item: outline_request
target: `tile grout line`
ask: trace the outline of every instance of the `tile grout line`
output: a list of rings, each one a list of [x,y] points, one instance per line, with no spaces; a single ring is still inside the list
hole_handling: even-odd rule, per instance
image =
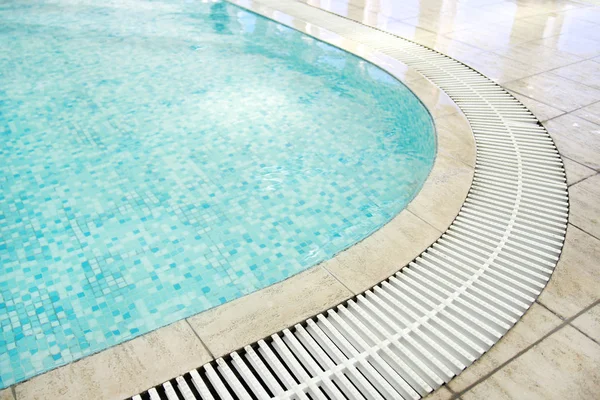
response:
[[[583,109],[591,106],[598,105],[600,106],[600,101],[599,101],[587,105],[572,111],[566,114],[571,114],[577,111],[579,111],[583,110]],[[598,123],[590,120],[583,116],[573,114],[573,116],[583,119],[583,120],[593,124],[598,125]],[[552,119],[555,118],[557,117],[553,117]]]
[[[517,82],[520,80],[515,80],[507,82],[506,82],[502,84],[501,85],[504,90],[508,91],[513,92],[528,99],[536,101],[547,106],[553,107],[554,108],[562,112],[563,113],[559,115],[548,119],[542,122],[550,121],[561,116],[567,115],[574,111],[579,110],[579,109],[587,106],[583,106],[579,108],[569,111],[557,108],[553,106],[543,102],[538,99],[531,97],[526,94],[523,93],[516,89],[512,89],[505,86],[505,85],[513,82]],[[535,74],[537,75],[533,75],[531,76],[536,76],[540,74]]]
[[[405,210],[407,211],[418,219],[420,220],[432,228],[437,232],[438,232],[440,236],[445,232],[439,230],[438,228],[434,226],[429,222],[418,215],[414,212],[408,209],[408,205],[407,208]]]
[[[571,323],[573,322],[570,322],[569,325],[570,326],[585,336],[589,339],[593,341],[595,343],[599,345],[600,345],[600,342],[599,342],[595,339],[590,336],[586,333],[584,332],[576,326]]]
[[[356,293],[352,290],[338,277],[331,271],[326,267],[322,264],[326,264],[324,262],[320,264],[322,265],[317,265],[319,266],[328,274],[331,276],[338,282],[347,290],[349,291],[352,296],[356,295]]]
[[[213,360],[217,359],[216,358],[210,349],[204,342],[189,321],[189,318],[184,318],[184,319],[188,325],[200,342],[202,346],[208,353]]]
[[[600,173],[594,169],[592,169],[595,173],[586,177],[583,178],[577,181],[567,185],[568,187],[569,188],[582,182],[590,178],[594,177]],[[561,157],[568,159],[571,161],[576,163],[587,168],[590,168],[573,160],[567,157],[561,155]]]
[[[593,57],[591,58],[582,60],[576,63],[569,64],[552,70],[547,71],[547,73],[551,73],[556,76],[567,80],[571,82],[579,84],[588,88],[595,89],[593,90],[600,91],[600,88],[588,85],[588,84],[580,82],[570,78],[557,74],[551,71],[555,71],[558,69],[564,68],[572,66],[581,62],[590,61],[594,62]],[[593,104],[597,102],[594,102],[590,104]]]
[[[566,318],[554,311],[544,304],[540,302],[539,298],[538,297],[535,301],[535,303],[542,307],[563,321],[565,321]]]
[[[505,86],[507,84],[520,81],[521,79],[518,79],[498,84],[506,91],[515,93],[528,99],[533,100],[544,105],[551,107],[563,113],[539,122],[544,123],[568,115],[587,107],[595,104],[600,103],[600,101],[594,101],[590,103],[569,111],[557,108],[538,99],[529,96],[521,92],[516,89],[512,89]],[[572,116],[582,119],[590,123],[597,125],[596,123],[588,120],[579,116],[573,114]],[[522,79],[526,79],[543,73],[539,73]],[[578,82],[572,81],[576,83]]]
[[[451,393],[450,400],[460,400],[459,393],[456,392],[452,389],[450,387],[448,383],[445,383],[445,384],[441,386],[445,388]],[[430,393],[431,394],[435,393],[439,388],[437,390]]]
[[[499,84],[503,86],[504,84],[530,78],[538,75],[546,73],[550,73],[558,69],[571,66],[581,62],[588,61],[593,61],[594,56],[587,58],[581,58],[580,56],[570,53],[571,56],[580,57],[580,60],[547,70],[542,71],[531,74],[518,79],[515,79]],[[487,53],[491,53],[511,61],[522,63],[530,67],[536,67],[523,61],[495,52],[503,48],[498,48],[490,50],[481,49],[468,43],[462,41],[448,36],[445,34],[440,34],[445,38],[450,40],[459,42],[466,45],[475,47]],[[536,39],[517,44],[511,45],[508,47],[517,47],[535,41],[544,39],[546,38]],[[595,88],[579,82],[557,75],[562,78],[567,79],[572,82],[578,83],[587,87],[598,90],[600,90]],[[541,45],[548,49],[552,50],[551,48]],[[467,65],[469,64],[459,60]],[[476,70],[475,68],[469,67],[471,68]],[[486,76],[488,75],[482,74]]]
[[[465,161],[458,158],[447,151],[440,151],[442,152],[438,152],[438,154],[442,154],[463,165],[467,167],[474,172],[476,167],[465,162]]]
[[[599,125],[597,123],[575,114],[574,113],[592,105],[596,105],[596,104],[600,103],[600,101],[596,102],[594,102],[570,111],[565,111],[558,109],[556,110],[563,111],[563,113],[554,117],[552,117],[540,122],[544,123],[550,121],[552,121],[561,117],[568,116],[570,116],[582,119],[587,122],[595,125]],[[536,99],[528,98],[537,101],[545,105],[553,107]],[[517,92],[514,92],[526,97],[527,97],[521,93]]]
[[[563,158],[566,158],[573,162],[578,164],[595,172],[599,174],[600,170],[594,168],[584,164],[583,163],[572,158],[561,154],[562,159]],[[568,114],[562,114],[565,115],[570,115]],[[583,178],[586,179],[588,178]],[[549,121],[548,119],[547,121]],[[593,176],[592,174],[591,176]]]
[[[553,72],[560,69],[573,66],[576,64],[587,61],[592,61],[596,57],[594,56],[588,58],[583,58],[575,62],[566,64],[564,65],[540,72],[521,78],[505,82],[505,83],[509,83],[518,81],[536,76],[542,74],[551,73],[558,77],[565,79],[571,82],[579,84],[595,90],[599,92],[600,89],[572,79],[559,75]],[[491,52],[499,56],[504,57],[510,60],[521,62],[523,61],[514,59],[504,55],[496,53],[493,51]],[[531,66],[533,66],[525,63],[524,64]],[[592,103],[593,105],[596,101]]]
[[[501,82],[496,82],[506,90],[510,90],[514,91],[514,90],[506,88],[505,85],[510,83],[517,82],[522,80],[531,78],[549,71],[546,71],[542,72],[537,72],[517,79],[513,79]],[[509,61],[515,61],[520,62],[522,61],[515,60],[502,55],[497,53],[491,52],[491,53],[500,57],[506,58]],[[552,107],[551,105],[547,104],[535,99],[531,99],[537,101],[548,106]],[[526,64],[524,65],[531,66],[527,64]]]
[[[535,303],[539,305],[559,318],[564,321],[566,319],[565,318],[561,316],[561,315],[554,311],[544,304],[540,302],[538,297],[538,299],[536,299]],[[568,324],[573,328],[596,343],[600,345],[600,342],[590,336],[586,333],[584,332],[572,323],[574,321],[569,321]],[[595,300],[600,302],[600,299]],[[585,308],[588,306],[584,307]]]
[[[553,334],[564,328],[566,326],[571,326],[570,322],[591,309],[600,303],[600,300],[596,300],[574,315],[563,320],[563,322],[548,332],[533,343],[517,353],[512,357],[505,361],[483,376],[457,393],[457,397],[467,392],[490,377],[510,363],[534,347]],[[550,311],[555,315],[555,312]],[[536,303],[538,303],[536,299]],[[544,308],[548,308],[544,306]]]
[[[569,220],[569,224],[580,230],[586,234],[597,240],[600,240],[600,237],[598,237],[595,235],[587,231],[579,226],[575,224],[570,221]]]

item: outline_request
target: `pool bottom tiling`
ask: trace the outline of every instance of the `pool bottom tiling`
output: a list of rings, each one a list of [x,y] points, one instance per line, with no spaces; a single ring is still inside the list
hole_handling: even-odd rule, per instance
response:
[[[374,66],[347,53],[224,2],[126,1],[98,3],[83,1],[6,1],[0,7],[0,332],[0,388],[273,284],[323,261],[374,232],[406,206],[425,181],[435,158],[435,139],[432,120],[423,105],[405,86]]]

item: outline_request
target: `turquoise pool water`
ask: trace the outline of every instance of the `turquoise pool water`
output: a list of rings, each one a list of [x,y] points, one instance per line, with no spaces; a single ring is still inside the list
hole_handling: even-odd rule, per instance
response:
[[[404,208],[425,181],[436,155],[433,124],[425,108],[405,86],[369,63],[309,37],[224,2],[40,0],[0,1],[0,388],[275,283],[319,263],[372,233]]]

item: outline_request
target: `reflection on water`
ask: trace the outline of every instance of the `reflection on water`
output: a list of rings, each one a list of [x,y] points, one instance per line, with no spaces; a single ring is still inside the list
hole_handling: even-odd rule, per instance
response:
[[[213,26],[216,33],[225,34],[232,34],[228,27],[230,19],[229,15],[226,9],[227,6],[226,3],[220,2],[211,5],[210,10],[210,18],[213,22]]]

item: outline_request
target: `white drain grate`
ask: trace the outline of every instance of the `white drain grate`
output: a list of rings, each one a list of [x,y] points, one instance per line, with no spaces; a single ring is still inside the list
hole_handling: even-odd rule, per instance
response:
[[[459,62],[413,43],[298,3],[283,2],[274,6],[291,15],[314,23],[395,58],[416,69],[446,92],[461,108],[472,126],[477,146],[477,160],[473,184],[459,215],[444,235],[402,271],[346,303],[216,361],[174,379],[132,399],[417,399],[448,381],[485,352],[521,317],[546,285],[559,258],[566,230],[568,207],[565,173],[559,155],[546,131],[526,108],[498,85]]]

